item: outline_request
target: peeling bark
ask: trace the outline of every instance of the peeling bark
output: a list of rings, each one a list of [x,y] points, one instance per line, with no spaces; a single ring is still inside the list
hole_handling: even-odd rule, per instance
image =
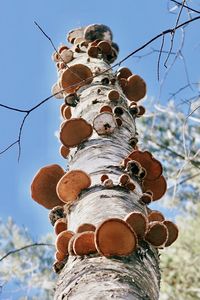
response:
[[[76,169],[80,169],[90,174],[92,181],[92,186],[87,190],[82,192],[78,200],[68,208],[68,229],[74,231],[83,223],[90,223],[97,225],[107,218],[114,217],[124,218],[129,213],[134,210],[147,214],[145,206],[140,204],[138,201],[142,194],[141,188],[139,182],[135,179],[136,190],[133,193],[118,185],[119,178],[123,171],[120,166],[120,162],[132,151],[132,147],[128,144],[128,140],[136,134],[135,122],[127,109],[127,100],[117,82],[113,85],[102,85],[100,80],[106,77],[112,79],[114,75],[111,70],[95,78],[91,84],[80,88],[77,93],[81,102],[72,111],[72,117],[82,117],[92,124],[94,118],[99,112],[101,106],[107,104],[114,108],[116,104],[108,99],[107,95],[110,90],[117,89],[120,94],[120,98],[117,104],[123,107],[124,111],[122,118],[123,123],[121,127],[115,129],[114,133],[108,136],[100,136],[94,131],[91,138],[76,148],[71,149],[69,160],[69,170]],[[72,300],[97,299],[116,299],[157,300],[159,296],[159,289],[160,277],[158,253],[156,249],[152,247],[147,243],[143,241],[132,255],[125,257],[114,257],[108,258],[97,255],[93,255],[82,257],[78,257],[70,256],[64,268],[59,275],[54,300],[68,299]],[[93,72],[99,67],[101,71],[110,67],[107,63],[99,59],[91,58],[89,63],[87,53],[76,54],[76,57],[69,65],[80,63],[87,65]],[[113,181],[115,186],[111,189],[107,189],[101,185],[101,174],[108,174]]]

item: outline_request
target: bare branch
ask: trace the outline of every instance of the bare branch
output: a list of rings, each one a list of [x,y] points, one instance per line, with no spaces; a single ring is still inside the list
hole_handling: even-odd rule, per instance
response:
[[[163,35],[160,49],[159,54],[157,66],[157,78],[159,82],[160,76],[159,72],[160,68],[160,64],[161,56],[163,52],[163,48],[165,39],[165,36]],[[171,53],[168,53],[168,55],[171,55]]]
[[[175,3],[180,6],[183,6],[185,8],[189,9],[189,10],[194,12],[200,14],[200,11],[194,9],[190,7],[189,6],[175,0],[170,0],[170,1]]]
[[[17,249],[12,250],[8,252],[3,256],[0,258],[0,262],[2,261],[9,256],[12,255],[21,251],[32,247],[43,246],[56,247],[52,244],[48,243],[32,243],[34,244],[30,244]]]
[[[172,187],[167,188],[168,191],[175,188],[177,185],[182,185],[184,183],[190,180],[199,176],[200,176],[200,172],[195,174],[194,174],[190,176],[189,176],[176,184],[176,185],[170,186]]]

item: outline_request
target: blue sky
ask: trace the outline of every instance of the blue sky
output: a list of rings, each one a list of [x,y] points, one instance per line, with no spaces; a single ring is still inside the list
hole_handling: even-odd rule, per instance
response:
[[[23,109],[28,109],[50,95],[52,86],[57,77],[54,64],[51,60],[52,48],[49,42],[33,24],[36,20],[57,45],[66,41],[66,33],[73,28],[94,23],[102,23],[107,25],[112,29],[114,36],[114,41],[118,43],[120,47],[119,60],[160,32],[174,26],[176,19],[176,15],[170,14],[167,9],[167,1],[156,0],[152,1],[130,0],[118,1],[114,0],[97,2],[93,1],[68,1],[64,0],[54,1],[50,0],[36,1],[21,0],[17,1],[2,0],[0,6],[0,34],[1,38],[0,57],[0,76],[1,88],[0,103]],[[57,162],[65,168],[67,162],[59,157],[59,144],[54,134],[60,125],[59,106],[63,101],[52,99],[29,116],[23,130],[22,139],[22,150],[20,163],[17,162],[18,149],[16,145],[0,157],[1,178],[0,183],[1,194],[0,201],[0,217],[6,220],[8,216],[12,216],[16,223],[28,227],[32,235],[35,239],[41,234],[47,233],[51,228],[48,219],[48,210],[40,206],[30,198],[30,184],[35,173],[43,166]],[[166,81],[159,99],[159,85],[156,72],[158,54],[155,53],[142,59],[131,58],[123,64],[144,78],[148,87],[148,98],[156,97],[163,105],[172,93],[187,83],[182,61],[180,59]],[[185,43],[184,54],[187,58],[188,71],[192,82],[199,79],[199,34],[200,21],[198,21],[187,28]],[[0,152],[16,139],[23,114],[10,111],[0,108],[0,133],[1,137],[0,146]],[[159,50],[161,39],[138,54],[144,54],[149,52],[152,47]],[[178,45],[181,32],[177,33],[174,46]],[[169,37],[166,37],[166,49],[169,49]],[[161,76],[165,70],[161,62]],[[182,20],[186,20],[186,14],[183,14]]]

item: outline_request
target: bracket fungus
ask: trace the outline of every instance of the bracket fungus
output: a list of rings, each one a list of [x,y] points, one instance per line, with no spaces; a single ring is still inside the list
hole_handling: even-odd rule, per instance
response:
[[[60,232],[67,230],[67,223],[66,218],[61,218],[57,220],[54,225],[54,231],[57,236]]]
[[[117,71],[117,78],[118,80],[122,78],[127,79],[132,75],[132,74],[131,70],[126,67],[120,67]]]
[[[95,234],[93,231],[86,231],[81,233],[80,233],[74,238],[73,245],[73,250],[76,255],[80,256],[92,254],[96,253],[97,251],[94,240]]]
[[[168,238],[168,232],[167,228],[163,223],[156,221],[149,223],[148,229],[146,234],[145,236],[145,240],[155,247],[159,247],[163,246],[166,242]]]
[[[131,180],[129,175],[127,174],[122,174],[119,178],[119,184],[123,186],[126,186],[130,181]]]
[[[118,218],[110,218],[101,223],[97,228],[95,234],[95,241],[96,247],[99,253],[104,256],[111,256],[115,255],[122,256],[131,254],[136,248],[137,246],[137,237],[135,233],[130,226],[124,221]]]
[[[152,210],[148,215],[148,218],[149,222],[157,221],[161,222],[165,220],[164,215],[160,212],[156,210]]]
[[[86,40],[90,41],[94,41],[98,39],[101,40],[105,40],[112,41],[113,36],[112,33],[111,29],[107,26],[102,24],[94,24],[87,26],[84,30],[83,36]]]
[[[132,75],[127,79],[127,83],[123,90],[125,94],[128,99],[128,100],[137,102],[138,101],[142,99],[146,94],[146,84],[145,82],[140,76],[136,75]]]
[[[148,222],[148,220],[145,215],[140,212],[131,212],[126,216],[124,220],[128,223],[137,235],[138,239],[142,239],[144,237],[147,230]]]
[[[79,145],[81,143],[85,141],[92,135],[93,129],[92,127],[87,121],[82,118],[70,118],[72,119],[66,121],[62,123],[60,131],[60,139],[63,145],[68,148],[75,147]]]
[[[104,112],[99,114],[94,118],[93,123],[93,127],[95,131],[96,131],[98,135],[107,135],[113,133],[117,125],[116,121],[112,113],[108,112]]]
[[[58,183],[56,189],[58,197],[64,202],[66,203],[70,203],[75,201],[81,192],[83,190],[89,188],[91,184],[91,180],[88,174],[85,172],[81,170],[71,170],[62,177]]]
[[[101,177],[101,181],[102,183],[107,179],[109,179],[109,176],[107,174],[103,174]]]
[[[167,240],[165,244],[165,247],[167,247],[171,245],[171,244],[175,242],[178,237],[178,233],[179,231],[177,226],[172,222],[168,220],[164,220],[163,223],[167,228],[168,232],[168,236]]]
[[[68,253],[68,246],[69,240],[73,237],[74,233],[71,231],[66,230],[64,231],[63,231],[57,235],[56,242],[55,241],[56,250],[59,252],[67,255]]]
[[[84,223],[80,225],[79,226],[76,231],[77,233],[81,233],[87,231],[94,231],[96,230],[96,226],[92,224],[88,223]]]
[[[62,262],[67,256],[67,254],[59,252],[60,251],[56,251],[55,256],[55,258],[58,262]]]
[[[111,54],[112,50],[111,44],[107,41],[103,40],[105,41],[100,41],[97,45],[97,46],[101,51],[103,54],[107,55]]]
[[[63,49],[60,53],[60,60],[66,64],[73,60],[73,52],[69,49],[65,49],[67,48]]]
[[[100,113],[105,112],[107,112],[112,113],[112,109],[109,105],[105,105],[100,108]]]
[[[64,97],[62,89],[59,85],[60,84],[56,83],[52,86],[51,92],[52,96],[53,94],[55,98],[58,99],[63,99]]]
[[[64,210],[64,207],[62,206],[56,206],[52,208],[49,213],[49,219],[53,227],[55,223],[58,219],[65,218],[66,218],[66,214]]]
[[[97,58],[99,53],[99,50],[97,46],[89,46],[87,50],[88,57],[89,56],[93,58]]]
[[[144,205],[147,205],[151,203],[153,199],[153,194],[145,193],[143,193],[139,200],[139,204],[140,203]]]
[[[103,186],[107,188],[112,188],[114,186],[113,181],[114,180],[107,178],[109,179],[105,179],[103,183]]]
[[[64,204],[59,198],[56,193],[56,186],[61,177],[65,174],[65,172],[59,165],[55,164],[54,164],[42,168],[38,171],[33,180],[31,186],[31,197],[37,202],[43,206],[48,209],[51,209],[56,206],[60,205],[64,205]]]
[[[64,101],[65,99],[65,103],[67,106],[76,107],[79,101],[79,99],[76,93],[73,93],[66,95]]]
[[[140,163],[141,166],[145,169],[147,173],[145,179],[148,180],[154,180],[160,177],[163,171],[161,163],[153,157],[151,153],[147,151],[141,152],[143,151],[137,150],[135,150],[129,154],[128,157],[129,158],[132,160],[134,160]]]
[[[59,151],[61,156],[65,159],[67,158],[70,152],[70,149],[66,147],[63,145],[61,145]]]
[[[153,201],[159,200],[165,193],[167,188],[167,184],[165,179],[163,175],[160,176],[160,177],[155,180],[147,180],[145,179],[142,184],[143,190],[143,192],[147,192],[149,189],[152,193]]]
[[[120,97],[120,95],[118,91],[113,89],[114,90],[109,91],[107,96],[110,101],[118,101]]]
[[[71,66],[62,73],[61,77],[60,82],[62,89],[65,89],[66,93],[73,93],[81,87],[85,85],[85,84],[89,84],[92,82],[93,78],[92,76],[93,76],[92,72],[89,67],[86,66],[82,64],[76,64],[72,66]]]

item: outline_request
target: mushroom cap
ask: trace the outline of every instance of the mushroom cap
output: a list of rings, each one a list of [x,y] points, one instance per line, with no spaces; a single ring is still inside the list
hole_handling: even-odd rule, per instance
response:
[[[55,259],[60,262],[64,260],[67,256],[67,255],[58,251],[56,251],[55,255]]]
[[[59,46],[58,49],[58,53],[60,54],[64,51],[69,49],[69,47],[67,45],[63,44]]]
[[[98,47],[102,52],[104,54],[108,55],[112,52],[112,48],[110,43],[109,42],[104,40],[105,41],[100,41],[97,46],[98,46]]]
[[[125,220],[131,227],[137,235],[138,238],[141,239],[144,237],[147,229],[148,221],[145,215],[140,212],[130,212],[125,218]]]
[[[46,166],[42,168],[38,171],[33,179],[31,186],[31,197],[37,202],[43,206],[48,209],[51,209],[56,206],[60,205],[64,205],[64,204],[58,197],[56,193],[56,186],[61,177],[63,176],[65,172],[59,165],[55,164],[47,166]]]
[[[60,60],[64,62],[66,64],[73,60],[73,52],[69,49],[67,49],[69,50],[65,49],[61,52],[60,56]]]
[[[71,113],[71,107],[70,106],[66,106],[63,110],[63,115],[64,119],[68,119],[66,120],[71,119],[72,114]]]
[[[64,109],[68,106],[64,103],[60,106],[60,113],[63,118],[64,118],[63,113]]]
[[[127,174],[123,174],[119,177],[119,181],[122,186],[124,186],[130,182],[130,176]]]
[[[97,46],[89,46],[87,50],[88,57],[89,56],[93,58],[97,58],[99,53],[99,50]]]
[[[105,105],[100,108],[100,113],[104,112],[108,112],[112,113],[112,109],[109,105]]]
[[[71,238],[69,241],[68,246],[68,254],[73,256],[77,255],[74,253],[73,246],[74,241],[78,234],[76,232]]]
[[[143,151],[135,150],[129,154],[128,158],[130,158],[140,163],[142,167],[146,170],[147,173],[145,179],[148,180],[154,180],[160,177],[162,173],[163,169],[161,163],[153,157],[151,153],[147,151]]]
[[[77,146],[81,143],[85,141],[92,135],[93,129],[91,125],[85,120],[82,118],[70,118],[72,119],[66,121],[62,123],[62,126],[60,132],[60,139],[63,144],[68,148],[75,147]]]
[[[74,234],[72,231],[65,230],[58,234],[57,239],[56,237],[55,247],[56,245],[56,250],[59,252],[67,255],[68,253],[68,245],[69,241]]]
[[[107,178],[109,179],[105,179],[103,183],[104,187],[108,188],[112,188],[114,186],[113,181],[114,180]]]
[[[82,64],[77,64],[70,66],[68,69],[64,70],[61,76],[60,83],[63,90],[64,88],[66,92],[69,93],[73,93],[78,89],[86,84],[90,84],[91,83],[93,79],[93,75],[89,67],[86,66]]]
[[[127,85],[125,88],[124,92],[126,96],[130,101],[134,101],[136,102],[143,98],[145,96],[146,92],[146,84],[145,82],[140,76],[136,75],[131,75],[127,80]]]
[[[95,237],[95,233],[92,231],[86,231],[77,235],[75,239],[74,240],[73,245],[73,249],[75,254],[80,256],[92,254],[97,252],[94,239]]]
[[[134,183],[131,181],[129,182],[128,182],[126,186],[130,191],[134,191],[136,187]]]
[[[107,40],[112,41],[113,36],[112,33],[111,29],[107,26],[102,24],[93,24],[88,26],[87,26],[84,31],[84,35],[83,35],[85,39],[89,41],[93,41],[98,39],[103,40]]]
[[[143,192],[145,192],[149,190],[153,193],[153,201],[159,200],[165,193],[167,188],[167,184],[165,179],[163,175],[162,174],[159,178],[153,181],[151,180],[146,180],[146,178],[143,182]]]
[[[167,240],[168,236],[168,232],[167,228],[163,223],[156,221],[150,223],[146,234],[145,236],[145,240],[149,242],[151,244],[156,247],[161,247]]]
[[[73,44],[76,38],[83,38],[84,32],[85,27],[79,27],[81,28],[77,28],[70,31],[67,36],[67,40],[68,42]]]
[[[119,92],[118,91],[113,89],[114,90],[109,91],[108,95],[108,99],[111,101],[115,101],[119,100],[120,96]]]
[[[55,223],[58,219],[66,217],[66,212],[65,214],[64,207],[62,206],[56,206],[52,208],[49,213],[49,217],[48,215],[50,221],[52,225],[53,227]]]
[[[68,148],[63,145],[61,145],[59,151],[61,156],[66,159],[68,156],[70,152],[70,149]]]
[[[151,195],[147,193],[143,193],[139,200],[140,203],[144,204],[148,205],[147,204],[151,203],[153,199],[152,195]]]
[[[168,220],[164,220],[166,221],[163,221],[163,224],[167,227],[168,233],[168,238],[165,244],[165,247],[167,247],[171,245],[171,244],[175,242],[178,237],[178,233],[179,233],[178,227],[172,222]]]
[[[88,223],[84,223],[80,225],[78,226],[80,227],[78,227],[76,232],[79,233],[85,232],[86,231],[95,231],[96,230],[96,226],[92,224]]]
[[[120,78],[119,80],[119,84],[121,87],[123,92],[125,93],[126,88],[128,84],[128,83],[127,79],[123,78]]]
[[[101,181],[102,183],[107,179],[109,179],[109,176],[107,174],[103,174],[101,177]]]
[[[139,111],[137,115],[137,116],[141,116],[145,114],[146,110],[145,111],[145,107],[144,107],[140,105],[139,107],[138,105]]]
[[[64,97],[63,93],[62,91],[61,93],[62,89],[59,85],[60,84],[56,83],[52,86],[51,92],[52,96],[53,94],[55,98],[58,99],[63,99]]]
[[[81,170],[71,170],[62,177],[58,183],[56,189],[58,197],[64,202],[66,203],[75,201],[80,193],[83,189],[88,189],[91,184],[91,180],[87,173]]]
[[[93,122],[93,126],[94,130],[99,134],[97,135],[105,135],[113,133],[113,132],[117,126],[116,121],[112,113],[108,112],[104,112],[99,114],[94,118]]]
[[[152,210],[148,215],[148,218],[149,222],[157,221],[161,222],[165,220],[165,219],[162,213],[156,210]]]
[[[119,79],[123,78],[128,79],[128,76],[129,78],[132,74],[131,70],[126,67],[120,67],[117,71],[117,79]]]
[[[54,231],[57,236],[60,232],[67,230],[67,223],[66,218],[61,218],[57,220],[54,225]]]
[[[137,238],[135,233],[130,226],[124,221],[118,218],[111,218],[106,220],[99,225],[96,230],[95,237],[95,241],[96,247],[98,251],[101,255],[107,256],[118,255],[128,255],[130,254],[136,249],[137,245]]]

